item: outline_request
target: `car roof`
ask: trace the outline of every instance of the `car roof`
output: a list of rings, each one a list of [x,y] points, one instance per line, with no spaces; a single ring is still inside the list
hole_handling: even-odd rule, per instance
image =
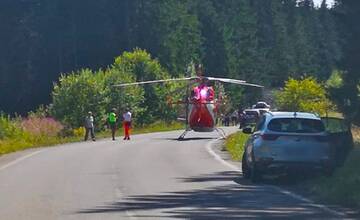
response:
[[[271,115],[271,118],[297,118],[312,119],[321,120],[320,117],[313,113],[303,112],[268,112],[270,113],[266,113]]]
[[[243,111],[248,111],[259,112],[259,109],[246,109]]]

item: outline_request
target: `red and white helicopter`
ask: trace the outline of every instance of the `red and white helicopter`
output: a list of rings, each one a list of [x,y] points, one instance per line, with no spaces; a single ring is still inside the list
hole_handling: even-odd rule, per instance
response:
[[[209,85],[210,80],[217,84],[224,83],[263,88],[263,86],[249,83],[243,80],[232,79],[226,78],[206,77],[202,75],[202,66],[196,66],[196,70],[197,76],[191,77],[167,79],[127,83],[112,85],[115,87],[123,87],[149,84],[182,81],[188,81],[187,88],[187,96],[186,100],[170,104],[182,104],[186,106],[184,122],[186,123],[185,131],[179,136],[178,140],[183,140],[188,131],[203,132],[211,132],[215,130],[223,137],[225,137],[224,131],[216,127],[216,117],[219,107],[222,103],[222,96],[220,92],[216,95],[213,87]],[[193,85],[194,83],[198,84],[190,90],[190,85]]]

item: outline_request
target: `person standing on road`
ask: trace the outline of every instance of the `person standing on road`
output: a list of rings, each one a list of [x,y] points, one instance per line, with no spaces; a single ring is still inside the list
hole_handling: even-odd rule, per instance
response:
[[[231,117],[232,125],[235,126],[238,124],[238,112],[236,109],[231,115]]]
[[[90,132],[92,140],[95,141],[94,128],[94,118],[91,111],[89,111],[87,116],[85,117],[84,126],[86,131],[85,134],[84,141],[88,141],[87,140]]]
[[[123,122],[124,136],[124,140],[130,140],[130,133],[131,125],[132,115],[129,109],[126,109],[125,113],[123,115]]]
[[[117,121],[116,109],[114,107],[109,114],[108,117],[108,123],[111,130],[112,136],[112,140],[115,140],[115,134],[117,127],[116,125]]]

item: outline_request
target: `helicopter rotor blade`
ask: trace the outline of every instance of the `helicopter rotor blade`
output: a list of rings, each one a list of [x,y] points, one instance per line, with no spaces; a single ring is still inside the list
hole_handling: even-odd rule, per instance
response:
[[[177,78],[169,79],[155,80],[139,82],[127,83],[120,84],[114,85],[111,86],[115,87],[123,87],[137,85],[151,84],[158,83],[168,82],[181,81],[185,81],[194,80],[198,78],[196,77],[188,77],[184,78]]]
[[[224,78],[210,77],[206,77],[208,80],[213,81],[217,81],[227,83],[242,85],[256,87],[263,88],[263,86],[255,84],[249,83],[245,82],[247,81],[234,79]]]

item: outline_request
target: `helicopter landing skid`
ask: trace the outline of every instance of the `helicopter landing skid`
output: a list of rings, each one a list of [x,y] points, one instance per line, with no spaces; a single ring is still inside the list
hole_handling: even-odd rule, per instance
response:
[[[224,130],[220,128],[215,128],[215,129],[221,137],[223,139],[227,138],[226,137],[226,134]]]
[[[185,130],[178,138],[179,141],[184,140],[185,136],[189,131],[190,130]]]
[[[226,138],[226,134],[224,130],[220,128],[215,128],[215,129],[221,138],[221,139],[225,139]],[[185,139],[186,134],[190,131],[192,130],[185,130],[178,138],[179,141],[181,141]]]

